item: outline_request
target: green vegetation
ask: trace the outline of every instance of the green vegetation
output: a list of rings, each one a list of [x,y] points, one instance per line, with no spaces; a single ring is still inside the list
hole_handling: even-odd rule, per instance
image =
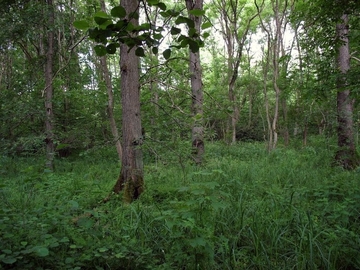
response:
[[[43,156],[11,157],[2,155],[0,166],[0,199],[1,203],[0,218],[0,265],[5,269],[360,269],[360,197],[359,170],[347,171],[337,167],[330,167],[337,141],[320,137],[309,137],[307,147],[296,145],[286,148],[280,146],[269,154],[264,143],[239,143],[234,146],[228,146],[219,142],[208,145],[203,167],[195,167],[181,158],[160,162],[150,162],[152,152],[143,151],[147,162],[145,167],[146,189],[142,196],[132,204],[122,204],[121,195],[109,194],[118,175],[119,165],[115,148],[100,147],[83,153],[78,156],[55,160],[56,172],[43,172]],[[177,157],[177,152],[163,152],[163,156]]]

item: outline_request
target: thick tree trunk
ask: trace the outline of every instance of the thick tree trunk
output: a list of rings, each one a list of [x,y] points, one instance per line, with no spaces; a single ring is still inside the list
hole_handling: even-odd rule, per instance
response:
[[[342,22],[336,25],[336,34],[340,44],[338,45],[336,62],[338,68],[341,73],[338,78],[337,85],[338,90],[337,97],[338,142],[339,149],[336,154],[335,159],[337,163],[346,169],[352,169],[359,165],[359,158],[356,151],[354,138],[353,119],[353,101],[351,98],[347,83],[346,74],[350,68],[350,57],[348,19],[348,15],[344,14],[341,18]]]
[[[47,45],[45,71],[45,114],[46,112],[45,121],[45,132],[46,140],[45,138],[46,146],[46,169],[53,171],[54,169],[54,151],[55,153],[54,144],[54,133],[53,129],[54,119],[52,99],[53,99],[53,82],[52,84],[53,76],[53,62],[54,50],[53,46],[54,42],[54,34],[53,30],[54,24],[54,17],[53,0],[47,0],[47,5],[46,14],[48,17],[48,27],[49,29],[47,35]]]
[[[203,111],[203,94],[202,73],[200,59],[200,55],[199,51],[194,53],[190,49],[190,61],[189,66],[191,77],[192,104],[193,121],[194,121],[192,128],[192,147],[194,151],[193,157],[196,164],[202,164],[203,155],[205,150],[204,141]],[[189,11],[193,9],[203,9],[203,0],[185,0],[187,9]],[[196,30],[199,34],[202,20],[201,16],[196,16],[189,14],[190,19],[194,21]]]
[[[143,171],[143,161],[141,145],[143,144],[141,121],[140,114],[140,96],[139,73],[139,60],[135,53],[135,49],[130,49],[126,44],[121,44],[120,49],[121,88],[122,106],[122,124],[123,146],[122,165],[120,175],[114,187],[114,192],[118,193],[123,190],[124,192],[124,201],[131,202],[139,197],[143,191],[144,186]],[[127,15],[137,11],[139,2],[136,0],[121,0],[120,4],[125,8]],[[133,25],[138,25],[138,20],[130,19]]]

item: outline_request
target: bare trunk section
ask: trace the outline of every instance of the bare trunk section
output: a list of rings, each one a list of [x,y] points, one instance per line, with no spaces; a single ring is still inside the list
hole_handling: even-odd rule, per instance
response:
[[[338,78],[337,85],[338,92],[337,95],[337,106],[338,134],[338,145],[339,149],[336,154],[335,159],[339,165],[346,169],[353,169],[360,164],[360,160],[356,151],[355,145],[353,123],[353,101],[350,95],[350,90],[348,89],[348,85],[346,75],[350,68],[350,59],[349,36],[348,15],[344,14],[341,18],[342,22],[336,25],[336,33],[338,41],[341,42],[338,46],[336,60],[338,69],[341,73]]]
[[[120,138],[115,119],[114,114],[114,103],[113,90],[110,73],[108,67],[107,59],[106,55],[101,57],[100,58],[100,63],[104,80],[105,82],[106,87],[108,96],[107,111],[108,119],[109,117],[110,126],[112,134],[116,148],[118,156],[120,162],[122,159],[122,148],[120,140]],[[100,0],[100,5],[102,10],[106,12],[106,9],[104,0]]]
[[[114,105],[113,88],[112,86],[110,73],[107,64],[107,58],[106,56],[102,56],[101,58],[100,56],[100,63],[108,95],[107,111],[108,119],[109,117],[110,126],[112,134],[116,148],[118,156],[120,162],[122,159],[122,148],[120,140],[120,136],[117,127],[114,115]]]
[[[273,133],[270,131],[272,130],[271,121],[269,101],[268,95],[267,84],[269,68],[270,57],[270,53],[269,49],[267,50],[266,51],[265,60],[263,64],[263,87],[264,99],[266,114],[267,125],[268,135],[267,142],[268,140],[267,149],[269,151],[271,151],[271,147],[273,140]],[[271,45],[270,36],[268,35],[267,47],[270,48]],[[265,54],[265,50],[264,48],[264,52]]]
[[[130,49],[126,44],[120,44],[120,59],[121,81],[122,115],[122,124],[123,146],[122,165],[119,177],[114,187],[114,192],[118,193],[123,190],[124,191],[123,200],[129,203],[136,199],[140,196],[144,189],[143,168],[143,159],[141,147],[143,143],[142,131],[140,113],[140,95],[139,72],[139,60],[135,53],[135,49]],[[120,4],[125,8],[127,15],[138,11],[138,0],[121,0]],[[128,18],[134,26],[138,26],[138,20],[132,18]]]
[[[194,53],[190,49],[190,61],[189,66],[191,77],[192,104],[193,121],[192,132],[192,138],[193,158],[196,164],[202,164],[203,155],[205,150],[204,139],[203,110],[203,93],[202,72],[200,58],[200,51]],[[189,11],[195,9],[203,9],[203,0],[185,0],[187,9]],[[196,16],[189,14],[189,18],[194,21],[196,30],[199,34],[202,20],[201,16]]]
[[[53,99],[53,82],[52,84],[53,76],[53,67],[54,47],[53,49],[54,41],[54,17],[53,0],[47,0],[46,2],[47,6],[46,11],[46,16],[48,16],[48,24],[47,43],[45,47],[47,48],[46,54],[45,75],[45,114],[45,132],[46,140],[45,138],[46,148],[46,162],[45,166],[47,170],[54,171],[54,154],[55,150],[54,145],[54,133],[53,129],[54,119],[52,99]]]

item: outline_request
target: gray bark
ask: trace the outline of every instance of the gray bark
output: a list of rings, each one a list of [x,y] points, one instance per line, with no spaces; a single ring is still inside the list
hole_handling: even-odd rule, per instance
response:
[[[47,45],[45,71],[45,114],[45,132],[46,140],[45,138],[46,146],[46,163],[45,165],[48,170],[53,171],[54,169],[54,151],[55,153],[54,144],[54,133],[53,129],[54,119],[52,99],[53,99],[53,67],[54,47],[53,49],[54,41],[54,19],[53,0],[47,0],[46,3],[47,5],[46,14],[48,17],[48,26],[49,30],[47,34]]]
[[[139,197],[143,190],[143,160],[141,146],[143,142],[140,112],[140,96],[139,73],[139,60],[135,53],[135,48],[130,49],[126,44],[120,44],[120,59],[121,81],[122,115],[123,154],[122,159],[122,165],[120,175],[117,182],[114,187],[114,192],[118,193],[123,190],[124,192],[124,201],[131,202]],[[137,12],[139,2],[136,0],[121,0],[120,4],[125,8],[127,15],[133,12]],[[135,26],[138,25],[138,20],[132,18],[128,18]]]
[[[192,104],[192,110],[194,122],[192,128],[192,145],[194,152],[193,157],[196,164],[201,164],[203,156],[205,150],[204,141],[203,111],[203,93],[202,72],[200,60],[200,51],[194,53],[190,49],[190,61],[189,66],[191,77]],[[193,9],[203,9],[203,0],[185,0],[187,9],[189,11]],[[202,20],[201,16],[195,16],[190,14],[189,18],[194,21],[196,30],[199,34]]]
[[[350,95],[350,91],[348,87],[348,83],[346,78],[346,74],[350,69],[350,57],[349,36],[348,15],[344,13],[341,18],[342,22],[337,24],[336,29],[336,34],[337,38],[340,43],[337,50],[337,56],[336,60],[337,66],[340,72],[337,83],[338,92],[337,93],[337,109],[338,131],[338,145],[339,149],[336,154],[335,158],[338,164],[347,169],[352,169],[359,164],[359,159],[356,152],[354,137],[353,118],[353,101]]]

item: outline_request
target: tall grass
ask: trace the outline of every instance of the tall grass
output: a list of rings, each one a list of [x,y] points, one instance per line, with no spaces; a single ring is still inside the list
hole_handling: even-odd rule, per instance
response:
[[[182,160],[180,165],[176,152],[163,153],[164,157],[173,155],[169,162],[147,163],[145,167],[146,181],[146,191],[139,200],[130,205],[122,204],[121,195],[112,195],[107,203],[102,202],[109,194],[119,172],[119,166],[114,149],[99,149],[87,152],[76,158],[56,160],[56,173],[47,173],[42,170],[43,159],[2,157],[0,173],[0,233],[0,265],[7,269],[360,269],[360,263],[360,171],[347,172],[330,165],[334,153],[330,142],[325,143],[321,138],[313,138],[309,147],[294,145],[288,148],[281,147],[269,154],[262,143],[240,143],[234,146],[227,146],[219,143],[207,144],[205,163],[202,167],[196,167],[183,160],[184,153],[180,153]]]

